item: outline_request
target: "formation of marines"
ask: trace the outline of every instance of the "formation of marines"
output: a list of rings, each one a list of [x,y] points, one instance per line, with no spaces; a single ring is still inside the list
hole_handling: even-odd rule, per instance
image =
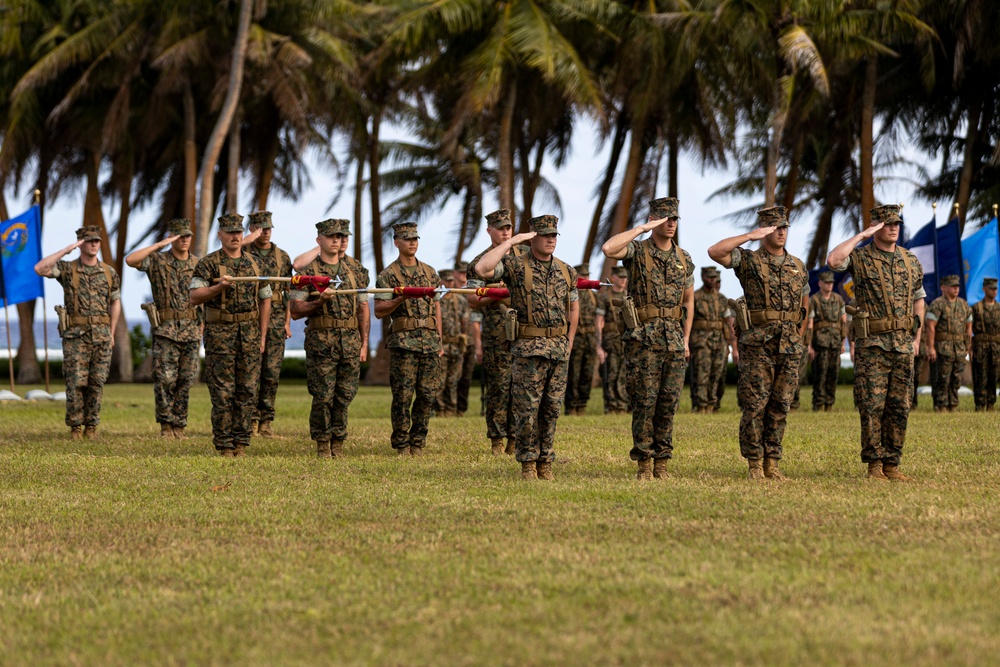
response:
[[[399,256],[378,275],[371,291],[369,271],[346,254],[351,221],[336,218],[317,223],[317,247],[293,260],[270,240],[273,226],[269,211],[251,213],[246,236],[240,214],[219,217],[220,249],[201,259],[190,254],[191,222],[171,220],[165,239],[129,254],[125,263],[149,276],[154,301],[143,305],[151,321],[155,414],[162,438],[186,439],[188,396],[198,374],[198,344],[204,341],[214,446],[221,456],[242,457],[253,436],[274,437],[275,395],[291,319],[306,319],[307,385],[312,401],[308,428],[319,458],[342,457],[349,434],[347,417],[369,349],[369,292],[375,292],[374,315],[383,320],[392,396],[392,446],[399,455],[422,456],[431,416],[458,417],[466,412],[473,365],[482,362],[486,434],[492,453],[514,455],[525,479],[552,480],[557,419],[585,412],[596,369],[602,381],[605,414],[632,414],[632,449],[639,481],[666,477],[673,452],[673,423],[688,368],[694,413],[718,412],[729,354],[738,365],[739,441],[750,479],[785,479],[779,467],[787,415],[796,403],[802,359],[813,361],[813,411],[832,409],[844,338],[849,340],[855,364],[855,403],[861,421],[861,457],[872,480],[909,480],[899,468],[923,340],[926,359],[935,364],[934,409],[953,411],[967,354],[973,366],[976,410],[994,410],[1000,360],[1000,316],[996,277],[983,280],[984,298],[973,307],[959,297],[959,276],[942,277],[942,296],[924,308],[923,272],[917,257],[897,244],[901,222],[898,205],[872,208],[872,226],[836,247],[826,260],[830,268],[853,276],[855,298],[848,306],[833,290],[833,271],[819,273],[819,291],[810,297],[806,266],[785,250],[789,229],[788,211],[781,205],[760,210],[756,230],[717,242],[707,252],[716,263],[735,272],[745,295],[735,302],[722,295],[719,269],[704,266],[695,291],[693,258],[676,244],[680,205],[676,197],[651,200],[647,221],[606,241],[601,251],[619,262],[599,292],[578,287],[590,275],[587,265],[571,266],[555,256],[559,219],[547,214],[529,220],[530,232],[514,235],[511,211],[503,208],[486,216],[491,246],[467,263],[438,271],[417,259],[417,223],[397,223],[392,232]],[[95,438],[120,308],[120,277],[97,257],[102,239],[99,228],[88,226],[77,231],[77,242],[39,261],[35,271],[62,283],[66,302],[59,311],[67,392],[66,423],[73,439]],[[62,258],[79,247],[80,258],[69,263]],[[759,240],[757,251],[742,247]]]

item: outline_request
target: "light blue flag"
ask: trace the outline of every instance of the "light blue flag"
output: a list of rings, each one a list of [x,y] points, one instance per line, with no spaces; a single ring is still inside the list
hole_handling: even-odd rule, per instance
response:
[[[2,277],[0,284],[0,305],[13,305],[44,296],[43,279],[34,272],[34,267],[41,259],[41,227],[40,208],[36,205],[21,215],[0,223],[0,262]]]
[[[982,279],[987,277],[992,278],[1000,278],[1000,234],[998,220],[994,218],[977,232],[962,240],[962,252],[967,298],[970,305],[979,301],[983,298]]]

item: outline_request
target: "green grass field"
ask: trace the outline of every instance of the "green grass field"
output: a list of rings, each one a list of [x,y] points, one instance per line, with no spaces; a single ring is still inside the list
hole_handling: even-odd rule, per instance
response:
[[[910,484],[865,482],[849,388],[842,387],[834,413],[790,415],[782,468],[790,482],[749,483],[738,450],[735,393],[730,387],[722,414],[692,416],[685,402],[676,421],[672,478],[648,483],[634,481],[628,417],[602,417],[598,391],[587,416],[559,419],[555,482],[524,483],[512,458],[490,456],[481,418],[433,419],[425,458],[399,460],[389,448],[389,391],[365,387],[353,405],[346,459],[318,462],[307,433],[309,398],[303,385],[285,384],[279,392],[276,428],[286,438],[254,442],[246,459],[221,459],[211,447],[207,390],[200,384],[192,397],[191,441],[158,441],[151,386],[108,386],[99,442],[69,442],[61,404],[0,405],[0,665],[272,664],[425,665],[711,665],[991,665],[1000,655],[1000,516],[999,413],[933,414],[928,396],[912,416],[902,469],[916,479]]]

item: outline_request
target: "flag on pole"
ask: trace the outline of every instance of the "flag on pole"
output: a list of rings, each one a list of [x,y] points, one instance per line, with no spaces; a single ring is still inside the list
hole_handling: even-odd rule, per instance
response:
[[[924,276],[923,285],[928,303],[940,295],[937,267],[938,240],[937,235],[936,218],[932,217],[931,221],[914,233],[906,247],[917,257],[921,264]]]
[[[44,296],[43,279],[34,272],[34,267],[41,259],[41,228],[40,207],[36,204],[23,214],[0,223],[0,265],[2,265],[2,279],[0,279],[0,305],[6,306],[20,303]]]
[[[937,270],[938,278],[949,275],[959,275],[960,287],[960,297],[967,298],[964,266],[962,256],[961,228],[959,218],[956,216],[951,218],[947,224],[937,229]]]
[[[996,278],[1000,277],[1000,228],[999,220],[995,217],[979,230],[962,241],[963,269],[963,276],[965,281],[967,298],[970,305],[979,301],[983,298],[982,279],[986,277]]]

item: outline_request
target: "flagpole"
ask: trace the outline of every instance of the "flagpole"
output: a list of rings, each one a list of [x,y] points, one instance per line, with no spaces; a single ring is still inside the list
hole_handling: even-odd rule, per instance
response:
[[[47,319],[47,303],[44,288],[42,295],[43,307],[43,334],[44,364],[45,388],[46,393],[51,393],[50,384],[50,372],[48,346]],[[35,203],[39,208],[39,251],[41,248],[41,240],[40,236],[44,225],[44,209],[41,203],[41,191],[37,188],[34,192]]]
[[[4,308],[7,348],[8,352],[8,364],[10,389],[11,393],[15,393],[13,366],[13,356],[10,332],[9,309],[8,296],[6,290],[6,285],[3,279],[3,266],[2,253],[0,253],[0,286],[3,287],[1,296],[4,302]]]

